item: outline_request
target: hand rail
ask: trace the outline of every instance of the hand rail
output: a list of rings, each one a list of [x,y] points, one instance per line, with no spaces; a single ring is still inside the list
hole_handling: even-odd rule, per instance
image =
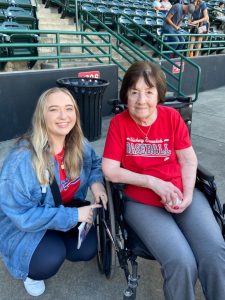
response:
[[[57,60],[58,68],[62,68],[62,60],[77,59],[89,59],[98,60],[99,58],[106,59],[110,64],[112,59],[111,42],[111,35],[106,32],[99,32],[101,33],[93,32],[67,31],[48,30],[3,30],[0,32],[5,34],[4,35],[8,36],[8,42],[11,34],[18,35],[23,35],[25,36],[34,34],[37,39],[30,43],[18,42],[14,43],[6,42],[0,43],[0,49],[12,49],[25,48],[32,49],[36,48],[40,51],[41,48],[53,48],[56,50],[56,54],[52,53],[49,55],[41,55],[40,53],[36,55],[25,55],[22,57],[18,55],[12,56],[8,56],[8,55],[0,57],[0,62],[15,61],[22,61],[26,60],[30,61],[35,60]],[[85,37],[89,36],[94,36],[99,38],[98,42],[94,39],[92,43],[82,43],[81,36]],[[78,50],[77,53],[67,55],[62,53],[63,48],[75,48]],[[43,38],[41,37],[47,35],[53,37],[54,41],[46,43],[37,42]],[[71,42],[71,38],[69,42],[61,41],[64,38],[70,36],[75,36],[75,42]],[[82,53],[81,49],[89,49],[88,54]],[[100,50],[104,49],[104,53]]]
[[[148,37],[154,38],[160,46],[162,44],[170,50],[177,54],[180,59],[180,64],[170,59],[163,53],[161,54],[160,50],[153,46],[148,42],[132,30],[122,24],[119,24],[118,20],[116,21],[117,25],[128,31],[135,39],[145,45],[147,49],[149,49],[153,51],[164,58],[170,64],[170,68],[162,66],[163,71],[172,78],[176,85],[173,84],[167,81],[168,86],[179,96],[186,96],[182,89],[182,69],[183,61],[192,66],[193,70],[196,74],[196,82],[193,100],[193,102],[197,100],[198,96],[200,81],[201,70],[199,66],[191,60],[178,52],[173,50],[171,46],[166,44],[158,37],[154,35],[147,30],[143,27],[137,24],[130,18],[126,15],[122,14],[132,24],[142,31],[145,32]],[[81,15],[80,20],[81,24],[81,28],[84,32],[84,27],[94,31],[96,31],[94,27],[90,25],[90,20],[92,19],[97,22],[99,27],[110,33],[116,41],[117,46],[112,45],[112,50],[114,51],[112,57],[112,62],[118,65],[119,71],[119,80],[122,80],[121,71],[123,74],[126,70],[118,60],[113,58],[119,55],[130,64],[135,60],[148,60],[156,62],[153,58],[143,51],[137,46],[128,39],[117,33],[113,31],[107,26],[92,14],[87,11],[81,10]],[[179,69],[179,74],[174,75],[171,70],[171,65]],[[123,50],[125,53],[124,55]]]

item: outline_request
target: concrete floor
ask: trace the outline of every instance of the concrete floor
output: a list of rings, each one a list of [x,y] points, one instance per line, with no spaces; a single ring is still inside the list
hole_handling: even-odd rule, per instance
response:
[[[218,192],[221,202],[225,203],[225,183],[224,179],[225,153],[225,106],[224,102],[225,98],[225,86],[218,89],[201,93],[198,100],[194,105],[192,129],[192,141],[200,163],[215,175],[218,188]],[[98,270],[96,259],[86,263],[75,263],[65,262],[56,276],[46,281],[46,292],[37,299],[44,300],[90,300],[88,299],[97,300],[117,300],[122,299],[122,293],[126,285],[125,278],[121,269],[117,266],[114,277],[110,280],[106,279]],[[149,261],[142,259],[138,259],[139,263],[139,273],[141,277],[139,282],[139,286],[137,292],[137,300],[145,300],[149,299],[156,300],[163,300],[162,281],[159,264],[154,261]],[[22,282],[11,278],[7,271],[0,261],[0,300],[26,300],[33,299],[24,290]],[[93,146],[101,156],[110,117],[103,119],[102,139],[93,142]],[[11,141],[0,143],[0,166],[10,146]],[[204,299],[199,282],[196,288],[196,300],[202,300]]]

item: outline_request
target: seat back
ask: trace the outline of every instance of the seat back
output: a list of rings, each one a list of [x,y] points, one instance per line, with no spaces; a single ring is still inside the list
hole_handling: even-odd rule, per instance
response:
[[[24,9],[20,7],[15,7],[11,6],[4,10],[4,12],[5,16],[10,20],[14,21],[20,24],[27,26],[31,29],[36,29],[36,19],[33,15],[32,11],[29,11]]]

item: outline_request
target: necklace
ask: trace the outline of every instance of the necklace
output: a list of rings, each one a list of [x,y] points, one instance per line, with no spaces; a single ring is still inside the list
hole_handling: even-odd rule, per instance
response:
[[[138,123],[135,122],[135,123],[140,131],[145,137],[145,140],[147,138],[151,128],[151,125],[149,125],[146,133],[144,132],[138,124]]]

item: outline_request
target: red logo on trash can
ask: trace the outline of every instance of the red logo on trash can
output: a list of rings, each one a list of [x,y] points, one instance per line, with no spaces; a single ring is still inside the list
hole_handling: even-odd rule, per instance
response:
[[[78,73],[78,77],[82,77],[95,78],[100,78],[100,71],[91,71],[87,72],[82,72]]]

